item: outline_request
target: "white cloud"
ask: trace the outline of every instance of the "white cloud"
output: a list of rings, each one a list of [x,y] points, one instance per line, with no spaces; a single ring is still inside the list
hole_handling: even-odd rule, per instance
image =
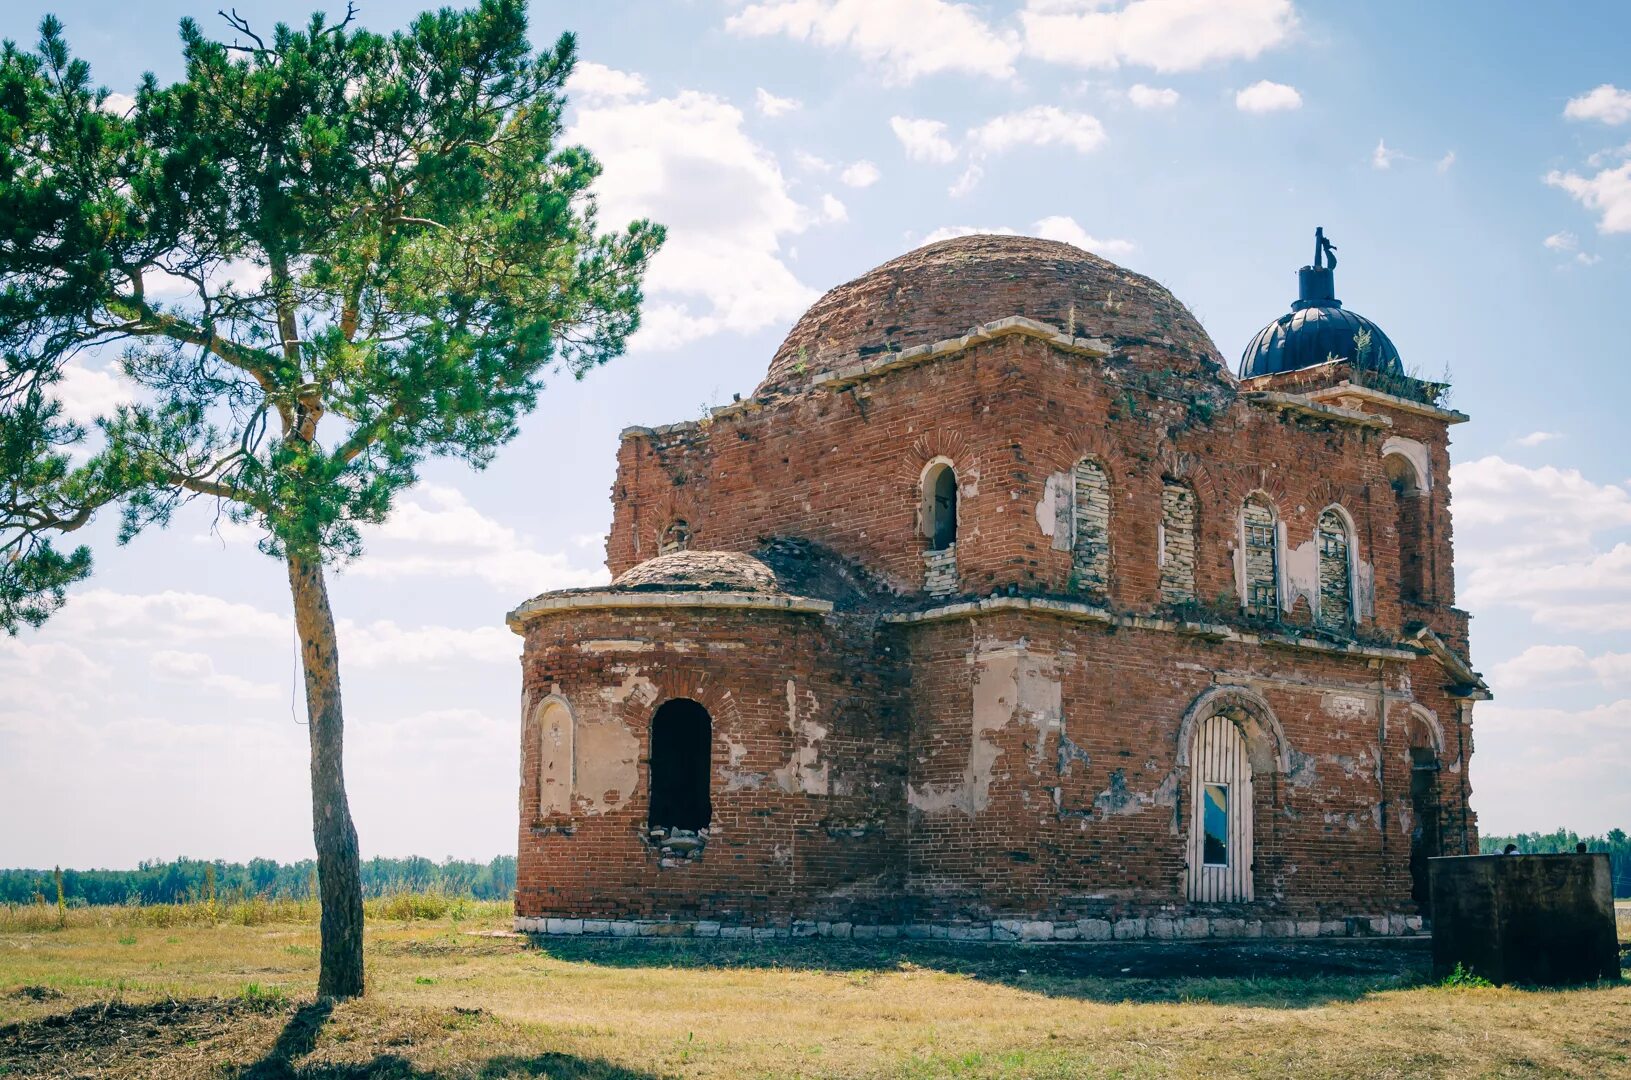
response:
[[[1435,171],[1440,174],[1447,173],[1456,161],[1456,152],[1452,150],[1447,152],[1435,163]]]
[[[1563,190],[1587,208],[1601,214],[1598,224],[1599,231],[1605,233],[1631,232],[1631,160],[1617,168],[1601,170],[1591,177],[1584,177],[1573,172],[1551,171],[1545,176],[1545,183]]]
[[[1610,125],[1619,125],[1631,120],[1631,90],[1627,90],[1605,83],[1584,94],[1568,100],[1563,115],[1570,120],[1594,120]]]
[[[63,406],[63,416],[82,425],[90,426],[98,417],[111,415],[119,405],[136,400],[140,389],[113,368],[91,369],[74,359],[63,367],[60,380],[53,386],[53,391]]]
[[[345,665],[369,668],[409,665],[419,668],[456,666],[461,663],[514,663],[520,652],[520,638],[504,626],[485,626],[473,628],[454,628],[430,625],[406,630],[390,620],[378,620],[365,625],[343,620],[337,628],[342,661]]]
[[[578,61],[564,88],[573,104],[602,103],[643,96],[648,92],[644,77],[636,73],[626,72],[588,61]]]
[[[1578,238],[1574,233],[1567,231],[1562,231],[1546,236],[1543,242],[1543,247],[1556,252],[1565,253],[1575,251],[1578,245]]]
[[[895,116],[890,119],[891,129],[901,144],[909,160],[934,164],[946,164],[956,159],[959,153],[958,147],[946,138],[947,126],[943,121]]]
[[[1613,535],[1631,528],[1631,493],[1621,486],[1595,483],[1576,470],[1545,466],[1530,469],[1493,455],[1455,466],[1453,475],[1458,574],[1464,582],[1459,602],[1472,609],[1506,606],[1522,610],[1542,626],[1597,632],[1631,629],[1631,543],[1611,541]],[[1608,533],[1612,546],[1605,547],[1598,537]]]
[[[671,98],[626,102],[579,111],[566,140],[583,144],[596,154],[605,168],[596,185],[603,222],[647,216],[668,226],[668,241],[653,259],[644,284],[649,300],[635,348],[670,348],[720,332],[747,333],[790,320],[804,310],[819,294],[796,277],[783,258],[782,241],[821,220],[820,214],[794,200],[776,158],[744,131],[742,111],[714,95],[685,91]]]
[[[1254,58],[1285,41],[1297,23],[1291,0],[1135,0],[1117,5],[1096,0],[1030,0],[1020,16],[1027,54],[1046,60],[1081,67],[1112,68],[1122,64],[1145,66],[1164,72],[1193,70],[1218,61]]]
[[[1170,88],[1155,88],[1139,83],[1130,87],[1127,92],[1127,96],[1131,103],[1141,109],[1164,109],[1174,107],[1180,100],[1180,92]]]
[[[829,222],[840,223],[848,220],[847,210],[843,203],[831,194],[823,194],[821,202],[823,218]]]
[[[1300,93],[1291,86],[1266,80],[1262,80],[1236,93],[1235,101],[1237,108],[1245,112],[1260,113],[1299,109],[1303,103]]]
[[[1384,139],[1379,139],[1371,157],[1372,168],[1379,170],[1385,170],[1390,169],[1393,161],[1404,156],[1401,151],[1387,147]]]
[[[1090,114],[1064,111],[1054,106],[1033,106],[1024,110],[998,116],[971,130],[967,141],[971,152],[987,155],[1001,154],[1020,146],[1064,146],[1082,153],[1093,152],[1105,142],[1106,136],[1102,124]]]
[[[980,10],[970,5],[938,0],[761,0],[726,18],[726,30],[745,36],[781,36],[826,47],[846,49],[880,68],[890,82],[907,83],[922,76],[948,72],[968,73],[1004,79],[1012,77],[1020,45],[1013,31],[999,31],[987,22]]]
[[[268,683],[255,682],[233,675],[216,672],[211,656],[202,653],[171,650],[158,650],[148,657],[149,669],[159,681],[184,685],[191,691],[215,692],[228,697],[250,701],[274,701],[281,696],[281,689]]]
[[[794,163],[800,168],[810,172],[829,173],[833,170],[834,166],[831,162],[819,156],[805,151],[800,150],[794,152],[793,157]]]
[[[844,168],[839,175],[840,182],[852,188],[863,189],[872,185],[880,179],[881,174],[876,165],[867,160],[859,160]]]
[[[1616,691],[1631,688],[1631,653],[1607,651],[1594,656],[1577,645],[1537,645],[1529,647],[1515,657],[1496,665],[1490,672],[1491,684],[1497,694],[1535,687],[1551,690],[1571,686],[1595,684]]]
[[[50,627],[59,636],[67,640],[108,641],[151,644],[249,639],[262,642],[288,642],[293,620],[250,605],[210,595],[172,590],[145,594],[122,593],[100,587],[72,593],[66,606],[53,618]]]
[[[1560,433],[1541,431],[1535,431],[1516,439],[1516,444],[1523,447],[1534,447],[1562,437]]]
[[[796,99],[777,96],[762,88],[756,88],[755,95],[755,101],[756,107],[761,114],[770,118],[775,118],[796,110],[802,107],[802,103]]]
[[[384,524],[364,534],[369,554],[346,568],[346,573],[373,579],[462,577],[482,581],[516,600],[548,590],[601,584],[607,579],[604,568],[579,568],[563,553],[538,551],[526,537],[479,512],[454,488],[426,483],[400,501]]]
[[[1484,833],[1524,831],[1566,823],[1580,832],[1596,832],[1622,826],[1631,811],[1631,786],[1623,782],[1631,770],[1631,699],[1624,698],[1579,709],[1516,706],[1499,701],[1477,705],[1472,722],[1481,742],[1472,762],[1474,801]]]
[[[1110,259],[1125,257],[1136,250],[1136,245],[1130,241],[1122,239],[1099,239],[1087,233],[1084,228],[1069,216],[1050,216],[1037,221],[1034,226],[1035,235],[1047,239],[1062,241]]]
[[[135,107],[135,99],[130,95],[118,92],[109,92],[99,107],[104,112],[118,116],[128,116]]]
[[[1050,216],[1040,220],[1023,234],[1065,242],[1108,258],[1123,257],[1137,249],[1131,241],[1118,239],[1100,240],[1090,235],[1070,216]],[[1006,226],[991,226],[953,225],[939,228],[928,234],[920,243],[925,245],[952,238],[971,235],[1021,235],[1020,231]]]
[[[1066,111],[1053,106],[1033,106],[1020,111],[999,115],[967,131],[960,147],[946,138],[946,125],[940,121],[899,117],[891,118],[891,126],[910,159],[946,165],[965,153],[968,160],[963,173],[948,191],[955,198],[972,190],[983,176],[985,160],[1020,147],[1065,147],[1081,153],[1093,152],[1106,141],[1102,123],[1090,114]]]

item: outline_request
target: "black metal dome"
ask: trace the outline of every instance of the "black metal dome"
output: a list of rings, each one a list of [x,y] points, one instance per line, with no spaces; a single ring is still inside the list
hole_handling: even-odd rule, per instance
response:
[[[1335,248],[1316,230],[1316,262],[1299,270],[1299,299],[1292,304],[1292,310],[1259,331],[1249,342],[1242,357],[1239,374],[1243,378],[1305,368],[1335,359],[1352,360],[1364,367],[1402,376],[1403,368],[1397,349],[1385,333],[1373,321],[1343,308],[1334,295]],[[1322,258],[1329,259],[1329,265],[1322,265]]]

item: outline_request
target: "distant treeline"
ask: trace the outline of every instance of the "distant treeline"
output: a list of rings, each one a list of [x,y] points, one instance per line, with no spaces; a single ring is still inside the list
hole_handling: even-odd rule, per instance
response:
[[[70,904],[175,903],[200,900],[263,897],[275,899],[310,899],[316,895],[316,865],[314,859],[285,864],[270,859],[254,859],[247,863],[210,862],[183,858],[167,862],[143,862],[134,870],[62,870],[62,899]],[[439,863],[423,857],[368,859],[361,864],[364,895],[371,897],[403,892],[436,892],[479,899],[509,899],[513,894],[516,878],[516,858],[501,855],[486,863],[449,859]],[[0,869],[0,903],[58,902],[54,869]]]
[[[1500,854],[1508,843],[1516,845],[1518,852],[1524,854],[1541,854],[1574,852],[1579,842],[1584,842],[1589,852],[1606,852],[1610,857],[1615,897],[1631,897],[1631,838],[1625,830],[1616,828],[1601,836],[1581,836],[1571,831],[1560,829],[1551,833],[1525,833],[1508,836],[1484,834],[1480,838],[1481,854]]]

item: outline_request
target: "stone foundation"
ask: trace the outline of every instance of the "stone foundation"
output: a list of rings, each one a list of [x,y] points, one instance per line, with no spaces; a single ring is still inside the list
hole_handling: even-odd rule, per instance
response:
[[[802,938],[830,938],[852,940],[932,940],[1014,942],[1053,942],[1151,940],[1339,938],[1416,935],[1423,931],[1420,916],[1370,915],[1331,919],[1251,919],[1235,917],[1139,917],[1061,921],[1021,919],[1002,919],[984,922],[883,925],[794,920],[790,924],[765,926],[727,925],[718,921],[643,920],[540,917],[514,917],[515,932],[556,936],[633,937],[681,937],[774,940]]]

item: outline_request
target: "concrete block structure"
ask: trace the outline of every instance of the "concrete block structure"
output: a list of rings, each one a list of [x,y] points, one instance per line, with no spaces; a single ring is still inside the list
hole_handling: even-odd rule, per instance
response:
[[[1236,376],[1185,307],[1158,284],[1066,244],[1011,236],[970,236],[921,247],[827,293],[792,329],[755,393],[698,421],[623,432],[607,548],[610,586],[548,593],[520,604],[507,621],[523,637],[517,926],[536,932],[1036,941],[1407,933],[1423,925],[1429,856],[1478,850],[1468,777],[1474,702],[1489,695],[1467,658],[1467,615],[1454,607],[1448,429],[1467,418],[1438,404],[1441,387],[1406,376],[1385,334],[1335,301],[1328,266],[1304,267],[1300,301],[1254,340]]]

